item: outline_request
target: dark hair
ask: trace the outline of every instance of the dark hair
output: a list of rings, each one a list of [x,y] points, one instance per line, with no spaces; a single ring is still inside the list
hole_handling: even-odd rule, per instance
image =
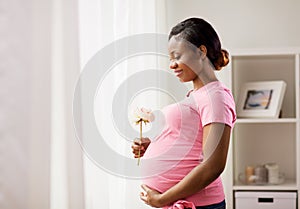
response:
[[[200,18],[189,18],[179,23],[173,27],[169,35],[169,40],[174,36],[181,38],[191,43],[197,47],[197,48],[203,45],[207,48],[207,56],[208,58],[214,66],[216,70],[220,70],[222,67],[226,66],[229,62],[229,55],[227,51],[221,48],[221,43],[217,34],[213,27],[209,23],[204,20]]]

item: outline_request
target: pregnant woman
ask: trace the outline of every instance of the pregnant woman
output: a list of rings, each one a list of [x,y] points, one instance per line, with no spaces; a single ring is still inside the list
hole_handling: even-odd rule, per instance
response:
[[[154,139],[145,138],[135,141],[132,147],[135,158],[140,154],[144,159],[142,169],[145,175],[149,170],[153,174],[153,170],[157,171],[157,175],[151,175],[144,179],[140,196],[141,200],[152,207],[175,208],[205,208],[214,209],[225,208],[225,198],[220,175],[225,167],[231,132],[236,118],[234,101],[231,92],[217,78],[214,71],[220,70],[229,63],[228,52],[222,49],[220,41],[216,32],[208,22],[199,18],[189,18],[176,25],[170,32],[168,47],[170,59],[170,68],[181,82],[193,82],[193,88],[184,100],[166,107],[162,110],[165,124],[161,133]]]

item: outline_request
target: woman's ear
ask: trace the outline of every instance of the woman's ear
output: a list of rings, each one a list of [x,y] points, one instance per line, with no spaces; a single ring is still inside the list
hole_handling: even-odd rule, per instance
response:
[[[207,52],[206,46],[202,45],[199,47],[199,48],[201,52],[201,56],[204,55],[206,56]]]
[[[202,44],[199,48],[199,49],[201,53],[201,55],[200,53],[201,58],[205,58],[205,57],[207,54],[207,48],[203,45]]]

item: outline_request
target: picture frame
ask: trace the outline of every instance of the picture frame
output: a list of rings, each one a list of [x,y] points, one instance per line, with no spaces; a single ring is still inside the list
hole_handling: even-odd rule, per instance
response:
[[[286,83],[281,80],[277,81],[270,81],[248,82],[243,84],[239,94],[237,108],[237,116],[240,118],[278,118],[279,116],[283,100],[286,88]]]

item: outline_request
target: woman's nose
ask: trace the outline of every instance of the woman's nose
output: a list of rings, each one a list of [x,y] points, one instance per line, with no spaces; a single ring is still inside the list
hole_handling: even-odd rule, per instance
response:
[[[176,61],[170,61],[170,66],[169,64],[170,69],[175,69],[179,66],[178,65]]]

